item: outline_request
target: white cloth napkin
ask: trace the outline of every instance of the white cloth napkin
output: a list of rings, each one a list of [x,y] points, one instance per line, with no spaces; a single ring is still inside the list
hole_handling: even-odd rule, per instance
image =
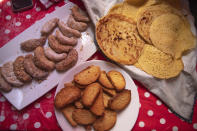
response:
[[[178,77],[166,80],[164,80],[158,79],[150,75],[139,69],[134,66],[131,66],[119,65],[123,68],[129,73],[131,77],[139,81],[151,92],[157,96],[178,116],[185,120],[190,122],[192,121],[193,111],[193,107],[195,102],[197,89],[197,80],[196,65],[197,49],[192,49],[189,53],[182,57],[182,58],[184,65],[184,69]],[[108,10],[116,3],[122,2],[122,0],[101,0],[97,1],[87,0],[83,0],[83,1],[90,16],[95,26],[98,20],[107,13]],[[185,15],[187,15],[189,21],[191,25],[192,32],[196,35],[196,30],[194,26],[194,20],[189,10],[188,1],[186,0],[182,0],[183,10],[182,10]]]

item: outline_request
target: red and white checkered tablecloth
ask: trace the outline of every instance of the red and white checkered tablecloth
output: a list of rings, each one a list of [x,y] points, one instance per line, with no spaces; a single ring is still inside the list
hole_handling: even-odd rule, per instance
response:
[[[0,93],[0,130],[62,130],[58,125],[54,112],[54,96],[56,89],[56,87],[45,95],[28,106],[22,110],[18,112]],[[197,130],[197,103],[195,104],[193,118],[192,123],[185,122],[178,117],[174,114],[154,95],[147,90],[137,81],[135,81],[136,86],[137,84],[140,100],[140,105],[139,115],[133,130],[139,130],[160,131],[164,130],[175,131],[188,131]],[[38,20],[42,19],[47,13],[51,13],[57,8],[61,7],[67,3],[65,0],[55,4],[46,10],[41,8],[41,6],[38,1],[34,0],[34,7],[31,9],[23,12],[17,13],[13,13],[11,9],[11,2],[8,0],[0,0],[0,48],[4,45],[9,41],[29,27],[33,24]],[[106,60],[98,50],[90,59],[93,59]],[[84,9],[83,3],[79,0],[70,0],[80,7]]]

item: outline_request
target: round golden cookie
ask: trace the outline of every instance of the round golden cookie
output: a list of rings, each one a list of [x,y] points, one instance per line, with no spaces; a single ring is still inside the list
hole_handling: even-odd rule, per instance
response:
[[[183,63],[181,59],[173,59],[173,57],[162,52],[153,46],[148,44],[145,44],[143,51],[143,52],[139,58],[137,63],[134,65],[138,68],[139,68],[149,74],[157,78],[163,79],[167,79],[172,78],[178,76],[183,69],[184,67]]]
[[[177,10],[173,8],[169,5],[165,4],[156,4],[158,5],[147,6],[139,9],[139,11],[138,11],[136,16],[137,22],[137,28],[139,33],[144,39],[145,40],[150,44],[152,44],[151,40],[150,39],[149,33],[150,27],[155,18],[156,18],[161,15],[167,13],[171,12],[172,13],[179,14],[181,13]]]
[[[105,55],[112,60],[119,63],[129,65],[134,64],[138,59],[140,55],[144,45],[144,41],[139,37],[136,24],[132,19],[122,15],[118,14],[110,14],[100,19],[96,26],[96,39],[100,48]]]
[[[150,27],[150,38],[152,42],[155,47],[163,52],[171,55],[176,58],[176,59],[181,58],[183,52],[193,48],[195,47],[196,40],[190,29],[190,26],[187,26],[186,22],[183,21],[186,19],[183,19],[177,15],[171,13],[167,13],[155,18],[155,19]]]

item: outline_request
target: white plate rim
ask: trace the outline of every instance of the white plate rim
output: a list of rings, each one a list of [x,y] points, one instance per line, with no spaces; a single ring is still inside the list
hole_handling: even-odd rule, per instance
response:
[[[110,68],[108,70],[109,70],[113,69],[121,72],[125,78],[126,82],[126,89],[131,89],[132,95],[132,99],[130,103],[127,108],[122,111],[118,113],[117,121],[115,125],[111,130],[111,131],[126,130],[131,130],[134,126],[136,122],[138,117],[140,104],[139,101],[139,96],[138,92],[137,87],[128,73],[126,73],[123,69],[116,65],[112,63],[106,61],[100,60],[92,60],[81,63],[70,70],[65,74],[63,78],[59,83],[56,89],[55,95],[62,89],[65,82],[69,82],[73,80],[73,75],[86,67],[87,67],[91,65],[97,65],[101,67],[101,70],[107,70],[105,69],[106,67]],[[55,115],[59,125],[63,131],[71,130],[76,131],[80,131],[84,130],[84,128],[80,126],[78,126],[74,128],[71,126],[61,113],[61,112],[54,107]],[[132,88],[129,88],[128,85],[128,81],[130,85],[131,84]],[[131,116],[125,115],[126,113],[130,113]],[[125,124],[125,121],[129,121],[128,124]],[[107,66],[104,68],[103,69],[102,65],[103,65]],[[121,118],[121,119],[119,118],[120,116]],[[70,75],[72,76],[69,76]]]

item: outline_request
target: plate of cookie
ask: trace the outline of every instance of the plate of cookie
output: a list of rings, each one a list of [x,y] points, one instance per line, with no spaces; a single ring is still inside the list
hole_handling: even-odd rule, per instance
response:
[[[92,23],[86,13],[81,10],[77,6],[70,2],[68,3],[52,12],[53,13],[48,14],[42,19],[38,21],[30,27],[10,41],[4,46],[0,50],[0,88],[2,93],[6,98],[16,109],[20,110],[22,109],[43,95],[56,86],[68,70],[84,61],[86,61],[91,55],[95,53],[97,49],[94,43],[94,36]]]
[[[73,130],[77,131],[88,130],[131,130],[133,127],[137,119],[139,111],[139,96],[137,88],[132,79],[125,71],[118,66],[109,62],[104,61],[100,60],[92,60],[84,62],[68,71],[58,85],[55,95],[54,103],[55,113],[58,122],[62,130]]]

